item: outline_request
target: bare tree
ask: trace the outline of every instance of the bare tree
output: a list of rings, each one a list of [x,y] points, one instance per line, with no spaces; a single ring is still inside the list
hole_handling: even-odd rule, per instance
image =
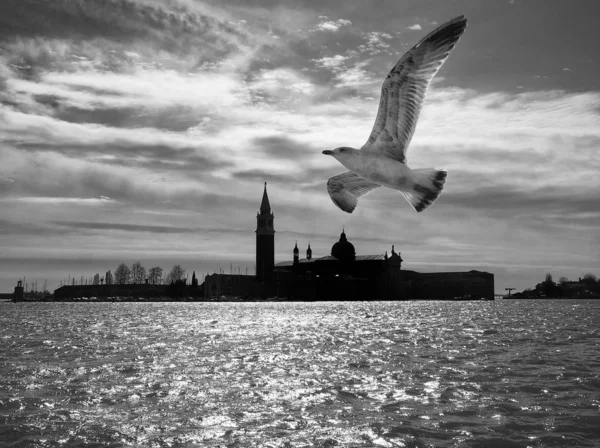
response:
[[[108,285],[113,284],[114,280],[113,281],[113,276],[110,270],[109,269],[105,275],[105,284]]]
[[[583,277],[583,282],[587,284],[591,284],[596,283],[597,279],[595,275],[591,273],[586,273]]]
[[[559,278],[559,284],[562,285],[570,281],[569,280],[567,277],[563,276]]]
[[[125,264],[121,263],[117,268],[114,275],[114,280],[116,284],[126,284],[130,282],[131,275],[131,271],[129,267]]]
[[[94,276],[93,281],[93,285],[99,285],[100,283],[100,278],[99,273],[96,273]]]
[[[146,271],[144,267],[141,265],[140,261],[137,261],[131,265],[131,279],[132,283],[137,284],[143,284],[145,280],[146,275]]]
[[[162,280],[163,271],[161,267],[153,267],[149,269],[148,273],[149,283],[152,284],[160,284]]]
[[[181,266],[179,265],[175,265],[171,270],[167,276],[165,284],[170,284],[171,282],[175,282],[181,280],[186,277],[185,276],[185,269],[181,268]]]

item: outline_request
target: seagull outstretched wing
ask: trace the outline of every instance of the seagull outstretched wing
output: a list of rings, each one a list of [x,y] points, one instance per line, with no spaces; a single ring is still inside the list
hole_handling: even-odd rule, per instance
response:
[[[427,88],[432,79],[445,61],[463,33],[468,22],[462,15],[443,24],[426,36],[406,53],[392,69],[383,83],[379,107],[374,126],[368,140],[361,149],[367,151],[382,152],[389,157],[404,163],[406,159],[406,152],[414,131]]]
[[[327,183],[327,190],[333,202],[343,211],[350,213],[355,209],[359,197],[379,187],[380,185],[370,182],[351,172],[347,172],[331,177]]]

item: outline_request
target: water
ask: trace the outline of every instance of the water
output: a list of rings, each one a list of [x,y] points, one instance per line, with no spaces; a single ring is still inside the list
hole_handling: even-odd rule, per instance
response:
[[[498,301],[494,302],[230,303],[41,303],[0,305],[0,446],[21,447],[179,447],[426,447],[477,447],[600,446],[600,301]]]

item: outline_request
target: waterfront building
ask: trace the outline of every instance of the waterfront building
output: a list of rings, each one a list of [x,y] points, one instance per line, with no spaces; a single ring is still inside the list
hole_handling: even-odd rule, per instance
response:
[[[494,285],[494,275],[490,273],[476,270],[464,272],[448,272],[420,273],[412,271],[403,271],[403,278],[407,285],[407,298],[417,300],[478,300],[482,299],[487,300],[494,300],[495,296]]]
[[[147,280],[142,284],[111,284],[89,285],[65,285],[60,287],[54,291],[54,300],[59,301],[65,301],[82,298],[102,300],[109,300],[113,298],[126,298],[150,300],[163,300],[167,299],[178,300],[186,298],[195,299],[204,297],[203,286],[191,285],[186,284],[185,280],[159,285],[149,284]]]
[[[330,254],[322,257],[314,258],[309,244],[306,258],[298,259],[299,251],[296,244],[293,250],[293,261],[284,261],[276,264],[274,269],[275,277],[279,282],[279,290],[285,292],[287,296],[315,300],[398,300],[403,298],[403,283],[401,277],[401,268],[402,258],[394,250],[392,245],[392,255],[388,257],[387,254],[357,255],[354,245],[348,239],[346,234],[343,230],[338,241],[333,244]]]
[[[364,255],[358,253],[343,229],[338,241],[333,244],[329,255],[315,258],[309,242],[305,258],[300,258],[300,250],[296,241],[291,251],[291,260],[275,263],[275,239],[274,220],[265,183],[260,209],[256,216],[256,276],[224,274],[212,274],[205,277],[204,292],[205,299],[216,299],[223,296],[236,297],[241,299],[261,297],[284,298],[290,300],[393,300],[420,299],[454,300],[463,299],[494,299],[494,274],[479,271],[459,272],[423,273],[402,270],[402,257],[392,244],[391,253]]]

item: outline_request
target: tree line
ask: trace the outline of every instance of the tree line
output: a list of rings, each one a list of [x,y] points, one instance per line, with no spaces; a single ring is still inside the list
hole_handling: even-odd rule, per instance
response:
[[[544,280],[536,285],[534,289],[528,288],[522,292],[528,294],[534,293],[539,295],[543,294],[548,297],[561,297],[570,292],[568,291],[577,291],[580,289],[586,289],[590,292],[600,292],[600,282],[596,276],[591,273],[587,273],[576,281],[570,281],[567,277],[563,276],[560,277],[558,282],[554,282],[552,275],[547,273]]]
[[[174,265],[168,273],[163,271],[163,269],[159,266],[150,267],[147,271],[140,261],[136,261],[130,266],[124,263],[119,264],[113,273],[110,269],[102,276],[97,272],[93,277],[93,279],[85,280],[85,284],[97,285],[128,284],[149,284],[156,285],[187,282],[186,274],[186,270],[179,265]],[[192,276],[191,285],[198,286],[198,282],[194,271]],[[76,285],[77,283],[74,276],[72,282],[69,280],[66,284]],[[84,285],[84,278],[82,275],[80,285]]]

